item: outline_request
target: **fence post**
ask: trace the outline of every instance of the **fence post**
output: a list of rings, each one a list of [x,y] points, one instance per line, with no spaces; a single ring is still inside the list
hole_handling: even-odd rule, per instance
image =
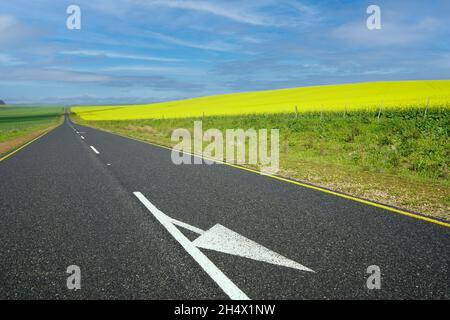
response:
[[[295,106],[295,117],[297,120],[298,116],[298,108],[296,104]]]
[[[427,104],[425,109],[424,118],[426,118],[427,114],[430,101],[430,97],[428,97]]]
[[[380,106],[379,107],[378,116],[377,117],[377,121],[379,121],[380,120],[381,112],[382,107],[384,103],[384,101],[382,101]]]

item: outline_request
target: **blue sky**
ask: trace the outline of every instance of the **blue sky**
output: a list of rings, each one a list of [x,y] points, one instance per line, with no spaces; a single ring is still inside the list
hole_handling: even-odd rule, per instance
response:
[[[37,103],[90,104],[150,102],[221,93],[312,85],[368,81],[415,79],[450,79],[450,0],[425,1],[352,1],[254,0],[250,1],[218,0],[203,1],[159,0],[87,0],[69,1],[60,0],[8,1],[0,1],[0,98],[11,103]],[[381,7],[382,29],[370,31],[366,28],[367,8],[371,3]],[[71,3],[81,7],[81,30],[67,30],[66,25],[66,9]]]

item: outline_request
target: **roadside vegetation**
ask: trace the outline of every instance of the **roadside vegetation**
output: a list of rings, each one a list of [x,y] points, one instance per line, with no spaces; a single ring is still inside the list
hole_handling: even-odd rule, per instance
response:
[[[61,122],[63,111],[63,107],[27,107],[5,106],[0,106],[0,156],[31,140],[53,127],[57,126]]]
[[[280,175],[361,197],[450,221],[450,184],[449,179],[450,157],[450,109],[445,106],[439,107],[427,107],[405,108],[367,111],[315,112],[229,116],[196,117],[181,119],[151,119],[108,121],[87,121],[78,116],[78,108],[74,109],[74,120],[80,123],[166,146],[174,146],[177,142],[171,141],[171,133],[178,128],[185,128],[192,131],[194,121],[203,120],[203,131],[213,127],[222,130],[238,128],[247,129],[280,129]]]

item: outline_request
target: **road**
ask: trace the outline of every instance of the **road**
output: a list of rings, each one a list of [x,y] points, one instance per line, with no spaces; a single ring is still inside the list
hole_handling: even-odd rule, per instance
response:
[[[0,299],[314,299],[450,299],[450,228],[309,188],[296,185],[225,165],[187,165],[177,166],[172,163],[170,150],[72,123],[67,115],[63,124],[0,163]],[[81,290],[69,290],[66,285],[68,265],[78,265],[81,270]],[[372,265],[380,266],[382,288],[369,290],[366,283],[368,277],[367,268]]]

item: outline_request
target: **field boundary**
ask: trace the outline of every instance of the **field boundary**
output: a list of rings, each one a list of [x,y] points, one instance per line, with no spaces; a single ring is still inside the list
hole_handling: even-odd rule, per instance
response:
[[[450,228],[450,223],[436,218],[431,218],[420,213],[414,212],[399,208],[386,204],[381,203],[371,200],[362,198],[341,192],[336,191],[323,187],[304,182],[298,181],[291,178],[270,174],[261,173],[260,171],[234,164],[228,163],[224,161],[219,161],[215,159],[211,159],[202,155],[182,151],[184,153],[193,156],[208,160],[211,160],[221,164],[268,177],[276,180],[285,182],[310,189],[322,192],[343,198],[361,203],[406,216],[438,225],[445,227]],[[118,133],[84,124],[82,125],[111,134],[143,143],[169,150],[174,150],[174,148],[128,136]]]
[[[1,162],[15,154],[37,140],[46,135],[57,128],[63,124],[61,123],[56,126],[47,130],[43,133],[29,141],[9,151],[2,156],[1,154],[0,156],[0,162]]]

